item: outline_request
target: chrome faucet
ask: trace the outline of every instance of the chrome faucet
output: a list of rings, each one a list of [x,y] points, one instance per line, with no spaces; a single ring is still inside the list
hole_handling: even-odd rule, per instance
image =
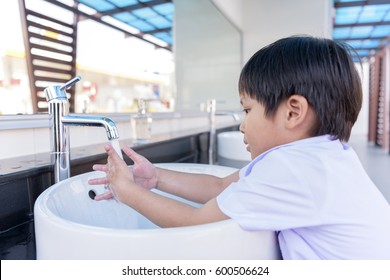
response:
[[[104,127],[106,131],[108,140],[117,139],[119,136],[115,123],[109,118],[101,116],[73,115],[69,115],[69,105],[66,90],[82,79],[78,75],[63,85],[50,86],[44,90],[48,103],[49,119],[49,123],[51,138],[51,162],[54,167],[54,182],[56,183],[70,177],[70,147],[68,126],[93,126]]]
[[[240,121],[241,118],[240,118],[239,114],[235,113],[237,112],[231,111],[219,111],[215,112],[215,115],[224,116],[232,116],[232,117],[236,122]]]
[[[240,121],[240,117],[236,112],[232,111],[216,111],[216,100],[214,99],[209,99],[211,100],[207,100],[207,111],[209,114],[209,143],[208,154],[209,164],[212,165],[215,163],[216,138],[216,117],[217,115],[221,116],[223,115],[232,116],[234,120],[236,122]]]

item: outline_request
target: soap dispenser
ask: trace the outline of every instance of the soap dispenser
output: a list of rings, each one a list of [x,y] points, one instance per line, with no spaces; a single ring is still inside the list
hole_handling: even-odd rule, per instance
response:
[[[138,99],[138,112],[131,117],[132,136],[133,140],[143,142],[141,141],[146,141],[150,139],[151,137],[151,133],[152,119],[151,115],[147,112],[147,104],[145,100],[143,99]]]

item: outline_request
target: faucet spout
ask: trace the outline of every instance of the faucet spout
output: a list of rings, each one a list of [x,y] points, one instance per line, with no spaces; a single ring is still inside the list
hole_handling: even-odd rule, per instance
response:
[[[240,117],[239,114],[233,111],[219,111],[215,112],[215,115],[224,116],[231,116],[236,122],[240,121]]]
[[[66,125],[77,126],[84,126],[103,127],[106,131],[108,140],[118,139],[119,138],[119,134],[117,128],[115,124],[110,118],[102,116],[90,116],[72,115],[62,116],[62,123]]]
[[[207,109],[209,113],[209,126],[210,130],[209,133],[209,137],[208,154],[209,164],[211,165],[215,163],[216,155],[215,151],[216,149],[216,116],[231,116],[234,120],[235,122],[239,122],[240,118],[239,114],[233,111],[216,111],[216,101],[215,99],[211,99],[207,101]]]

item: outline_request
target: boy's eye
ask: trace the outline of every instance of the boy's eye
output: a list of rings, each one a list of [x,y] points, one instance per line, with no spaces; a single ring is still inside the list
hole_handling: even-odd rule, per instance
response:
[[[244,107],[243,111],[246,115],[247,113],[248,115],[249,109],[245,109]]]

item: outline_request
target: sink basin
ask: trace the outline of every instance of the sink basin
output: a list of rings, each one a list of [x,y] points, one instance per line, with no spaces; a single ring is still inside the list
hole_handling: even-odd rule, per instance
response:
[[[242,230],[236,222],[231,220],[195,226],[172,228],[160,228],[144,217],[129,207],[114,200],[96,201],[90,198],[91,194],[104,192],[104,186],[92,186],[87,183],[89,178],[102,176],[101,172],[94,171],[70,178],[54,185],[43,192],[38,198],[34,206],[36,239],[37,259],[279,259],[280,255],[275,233],[270,231],[252,232]],[[217,176],[226,176],[237,169],[215,165],[187,164],[180,164],[157,164],[161,167],[186,172],[213,174]],[[200,205],[165,193],[159,193],[198,207]]]
[[[251,157],[250,153],[246,150],[246,146],[243,140],[243,134],[239,131],[229,131],[227,132],[223,132],[218,134],[217,139],[217,146],[218,164],[220,165],[233,167],[237,168],[241,168],[246,165],[251,161]]]

